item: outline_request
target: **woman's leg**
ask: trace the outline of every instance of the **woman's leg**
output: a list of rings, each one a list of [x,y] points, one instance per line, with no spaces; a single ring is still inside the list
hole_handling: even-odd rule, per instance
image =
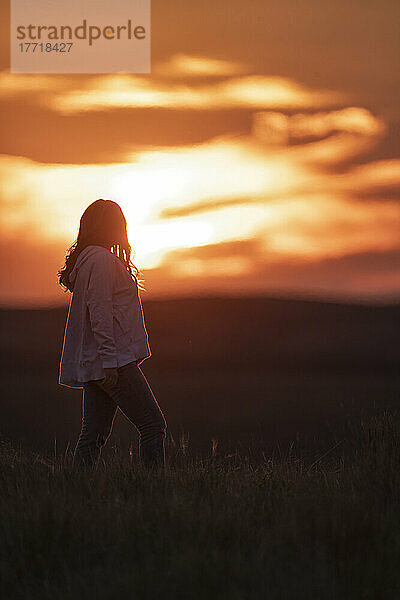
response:
[[[117,408],[116,404],[109,395],[92,381],[84,384],[82,404],[82,425],[80,435],[74,453],[74,465],[81,465],[96,466],[101,453],[101,449],[106,443],[111,433]]]
[[[118,369],[118,381],[115,387],[107,391],[123,413],[135,426],[139,432],[140,444],[140,454],[143,464],[148,467],[165,465],[165,450],[166,422],[163,414],[144,374],[135,361]]]

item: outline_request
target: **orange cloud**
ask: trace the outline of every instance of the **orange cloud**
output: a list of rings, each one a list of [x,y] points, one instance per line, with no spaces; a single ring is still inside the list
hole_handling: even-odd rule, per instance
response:
[[[327,90],[311,90],[288,78],[259,75],[240,77],[234,77],[219,83],[197,86],[159,82],[139,76],[112,75],[110,76],[94,78],[85,88],[49,96],[47,102],[49,107],[63,114],[71,114],[77,112],[106,110],[112,108],[140,107],[159,108],[172,108],[176,110],[197,110],[247,108],[255,109],[270,108],[315,108],[334,105],[344,101],[344,95]]]
[[[386,159],[388,160],[374,161],[353,168],[348,179],[348,185],[349,189],[366,190],[372,190],[383,189],[390,187],[395,187],[400,185],[400,159]]]
[[[231,61],[209,58],[198,56],[192,56],[184,54],[175,54],[165,61],[157,65],[152,69],[152,73],[157,76],[159,75],[169,77],[209,77],[214,76],[216,77],[237,75],[245,72],[249,69],[246,65]]]
[[[21,94],[25,94],[29,93],[33,95],[46,91],[51,94],[58,90],[67,90],[71,86],[73,79],[65,76],[34,74],[11,74],[9,70],[0,71],[0,96],[5,97],[12,97]]]
[[[253,132],[256,137],[266,142],[273,142],[285,145],[291,138],[310,138],[325,137],[334,132],[344,132],[366,136],[377,136],[386,132],[386,126],[382,119],[377,118],[364,108],[354,106],[335,111],[306,114],[297,113],[292,115],[288,115],[274,111],[257,112],[253,118]]]
[[[228,61],[179,54],[172,56],[169,60],[154,67],[152,77],[121,74],[87,77],[83,79],[71,76],[12,74],[8,71],[1,71],[0,76],[0,94],[10,97],[27,92],[33,100],[62,114],[70,114],[88,111],[101,111],[113,108],[140,107],[157,108],[172,108],[176,110],[197,110],[247,108],[259,110],[266,108],[287,109],[317,108],[341,104],[347,99],[346,95],[329,90],[312,89],[290,78],[257,74],[244,75],[247,69],[245,65]],[[197,77],[224,76],[225,80],[214,83],[192,84],[166,81],[165,76],[185,76],[185,79]]]

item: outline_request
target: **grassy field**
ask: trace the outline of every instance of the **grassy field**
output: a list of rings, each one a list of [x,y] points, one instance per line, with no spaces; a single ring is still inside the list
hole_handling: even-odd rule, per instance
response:
[[[287,451],[261,455],[257,461],[234,454],[220,456],[217,445],[208,457],[194,455],[183,439],[178,443],[168,445],[168,469],[163,473],[150,475],[142,472],[129,455],[118,451],[101,462],[96,473],[74,472],[69,451],[51,459],[16,448],[4,441],[1,446],[0,559],[2,598],[35,600],[95,598],[99,600],[149,598],[222,599],[381,599],[390,600],[400,597],[399,561],[400,557],[400,420],[398,414],[384,412],[368,420],[349,423],[330,450],[307,457],[294,445]]]

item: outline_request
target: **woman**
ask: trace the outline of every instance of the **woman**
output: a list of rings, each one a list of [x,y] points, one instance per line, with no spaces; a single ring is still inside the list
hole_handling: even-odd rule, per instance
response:
[[[60,284],[72,293],[65,333],[60,366],[59,383],[64,386],[83,389],[82,416],[82,426],[74,454],[74,464],[96,466],[102,449],[110,436],[117,407],[136,426],[140,437],[140,453],[143,464],[148,467],[165,465],[165,453],[164,446],[166,431],[165,419],[139,364],[151,355],[141,302],[138,290],[138,270],[130,261],[131,248],[127,236],[126,220],[119,205],[111,200],[99,199],[88,206],[81,217],[78,237],[67,253],[64,267],[58,272]]]

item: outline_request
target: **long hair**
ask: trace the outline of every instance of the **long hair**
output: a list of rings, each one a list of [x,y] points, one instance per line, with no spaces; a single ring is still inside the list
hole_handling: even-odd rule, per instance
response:
[[[73,292],[73,285],[69,280],[69,275],[73,268],[79,255],[87,246],[98,245],[107,248],[117,256],[141,289],[145,289],[141,286],[144,281],[138,278],[141,271],[131,262],[131,254],[132,250],[127,237],[127,225],[125,217],[119,205],[112,200],[98,199],[89,205],[81,216],[78,236],[67,252],[64,266],[58,271],[59,283],[67,291]]]

